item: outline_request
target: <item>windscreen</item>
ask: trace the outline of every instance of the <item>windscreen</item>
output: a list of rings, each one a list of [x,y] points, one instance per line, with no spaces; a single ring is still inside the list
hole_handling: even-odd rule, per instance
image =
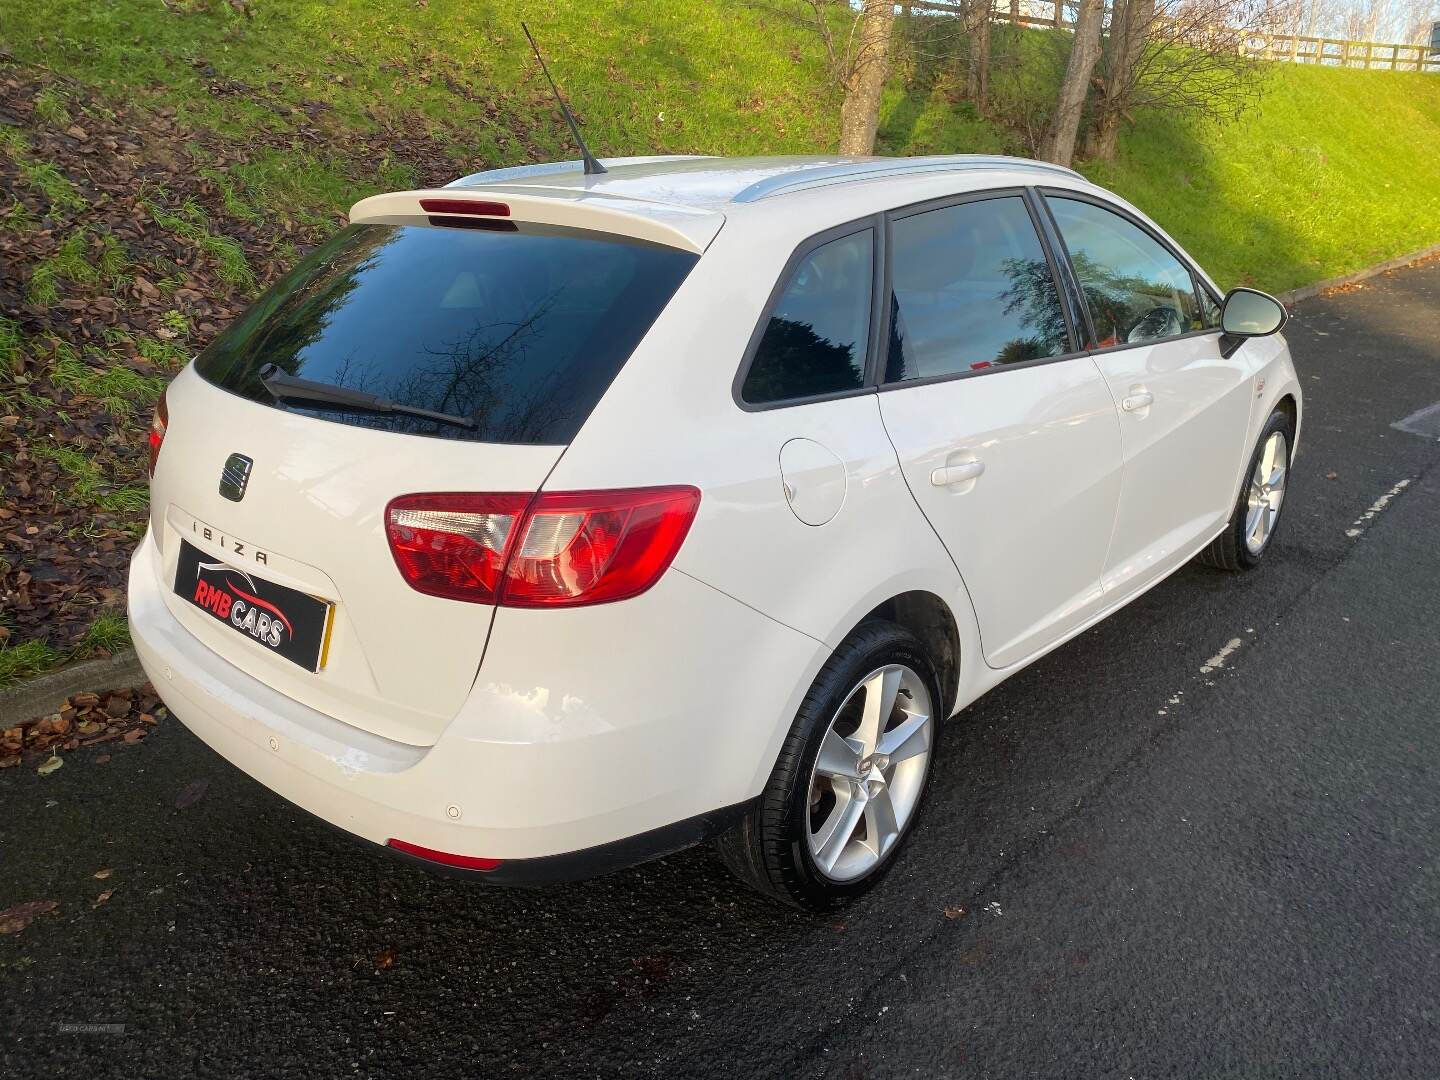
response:
[[[211,344],[197,360],[197,371],[209,382],[253,400],[332,421],[420,435],[499,443],[568,444],[698,258],[693,254],[609,234],[505,221],[484,222],[482,227],[352,224],[308,256]],[[399,405],[473,419],[473,428],[397,413],[380,414],[290,398],[278,403],[261,383],[260,370],[270,363],[292,376],[379,396]]]

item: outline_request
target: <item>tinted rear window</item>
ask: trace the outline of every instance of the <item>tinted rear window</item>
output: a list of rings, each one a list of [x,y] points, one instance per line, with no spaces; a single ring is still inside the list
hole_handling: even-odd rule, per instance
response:
[[[486,442],[568,444],[698,258],[690,253],[606,234],[506,222],[491,229],[386,225],[351,225],[306,258],[209,346],[197,361],[198,373],[216,385],[259,402],[274,404],[259,380],[259,369],[272,362],[291,375],[377,395],[402,405],[474,418],[474,429],[404,415],[363,413],[287,399],[282,407],[316,417],[385,430]]]

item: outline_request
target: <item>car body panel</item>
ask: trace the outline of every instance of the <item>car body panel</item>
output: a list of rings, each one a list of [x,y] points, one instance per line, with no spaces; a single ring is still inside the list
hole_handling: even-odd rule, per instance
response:
[[[604,844],[743,800],[757,791],[778,752],[776,715],[792,715],[828,652],[827,648],[680,572],[667,573],[651,591],[622,604],[551,611],[502,610],[506,623],[468,700],[431,747],[414,746],[367,732],[299,702],[263,672],[256,678],[215,653],[169,610],[163,564],[152,536],[146,535],[133,560],[128,594],[137,653],[161,695],[185,725],[233,763],[302,808],[376,844],[394,837],[432,849],[491,858],[540,858]],[[645,627],[689,626],[683,647],[657,657]],[[617,631],[617,616],[636,628],[633,637]],[[731,664],[744,667],[747,678],[735,678]]]
[[[1248,454],[1244,444],[1253,396],[1248,353],[1222,357],[1218,332],[1191,335],[1098,353],[1092,358],[1105,377],[1117,406],[1124,466],[1119,504],[1103,578],[1105,592],[1125,591],[1173,568],[1202,540],[1212,536],[1229,517],[1234,501],[1231,480],[1238,457]],[[1151,394],[1153,403],[1132,411],[1123,406],[1129,395]]]
[[[954,558],[974,604],[987,662],[999,668],[1040,649],[1083,621],[1101,603],[1101,574],[1121,492],[1121,444],[1113,403],[1105,382],[1089,357],[1078,356],[1051,363],[936,383],[890,386],[880,396],[880,407],[912,492]],[[981,476],[956,484],[933,483],[935,472],[968,461],[985,468]]]
[[[322,421],[246,400],[209,384],[189,366],[167,388],[170,426],[151,487],[150,529],[163,546],[165,569],[173,583],[181,537],[216,560],[335,603],[328,662],[314,674],[250,641],[172,592],[164,598],[169,611],[216,655],[314,708],[391,739],[421,745],[432,743],[467,698],[490,627],[491,606],[455,602],[415,592],[400,578],[389,550],[382,519],[389,499],[422,490],[534,491],[562,453],[556,446],[478,444],[416,437]],[[234,502],[218,491],[223,465],[237,451],[255,461],[243,500]]]

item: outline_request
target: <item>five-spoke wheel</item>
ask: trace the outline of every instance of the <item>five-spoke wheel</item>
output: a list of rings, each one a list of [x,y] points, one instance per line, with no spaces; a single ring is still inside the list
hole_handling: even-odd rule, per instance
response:
[[[931,745],[933,704],[921,676],[905,665],[891,664],[871,672],[854,688],[826,730],[810,778],[807,817],[809,851],[819,871],[833,881],[854,880],[875,867],[897,841],[918,803],[927,771]]]
[[[1288,442],[1283,431],[1275,430],[1266,438],[1250,479],[1245,531],[1247,548],[1251,554],[1259,554],[1265,547],[1277,521],[1284,495],[1288,464]]]
[[[798,711],[768,785],[741,823],[717,843],[729,867],[750,884],[787,902],[815,911],[844,904],[878,883],[919,819],[944,707],[933,659],[913,633],[889,621],[873,620],[861,624],[827,660]]]

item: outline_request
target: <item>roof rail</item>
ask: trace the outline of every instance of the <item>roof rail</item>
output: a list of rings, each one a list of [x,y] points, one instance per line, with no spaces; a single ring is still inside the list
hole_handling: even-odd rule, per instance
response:
[[[518,166],[483,171],[467,175],[448,183],[445,187],[469,187],[556,174],[583,172],[583,163],[579,160],[562,161]],[[650,164],[667,161],[705,157],[710,155],[658,155],[601,159],[606,168],[618,166]]]
[[[848,181],[934,172],[989,169],[1048,172],[1076,179],[1085,179],[1080,173],[1059,165],[1016,157],[975,155],[944,155],[912,158],[880,158],[843,164],[820,165],[763,179],[743,189],[732,198],[734,203],[749,203],[787,192]]]

